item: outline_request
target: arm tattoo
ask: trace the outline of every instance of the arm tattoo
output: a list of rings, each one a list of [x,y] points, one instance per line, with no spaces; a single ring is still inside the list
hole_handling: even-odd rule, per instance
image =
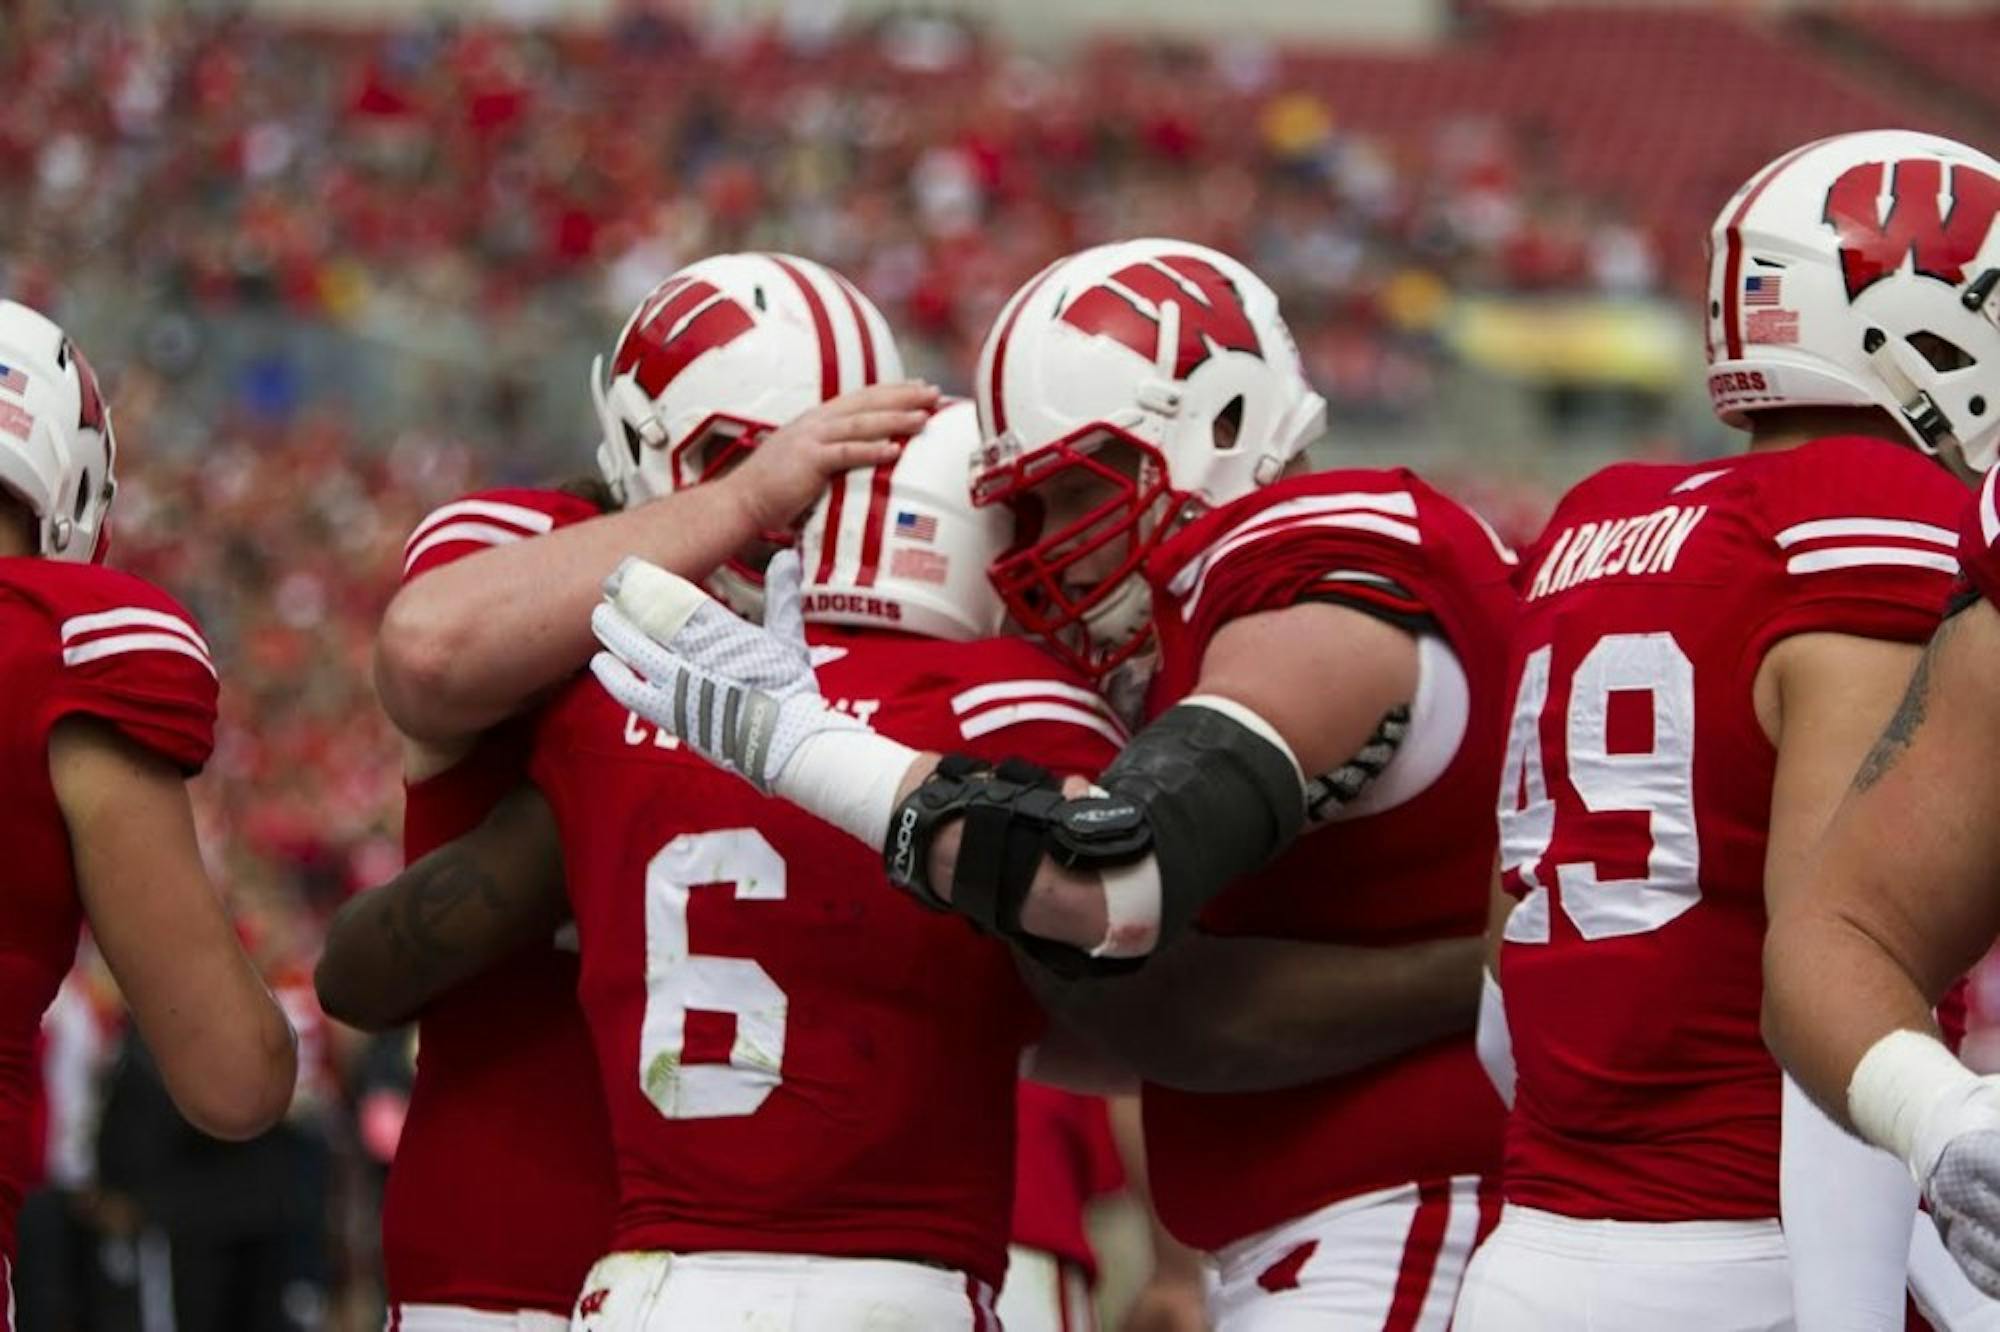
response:
[[[1853,781],[1853,791],[1864,792],[1874,786],[1899,760],[1926,719],[1930,692],[1930,674],[1933,658],[1958,621],[1953,616],[1943,622],[1921,656],[1900,704],[1873,748],[1864,760]]]
[[[417,970],[459,958],[468,948],[466,933],[480,933],[482,924],[507,910],[506,896],[494,878],[469,855],[447,846],[408,869],[403,891],[390,900],[380,923],[400,965]]]

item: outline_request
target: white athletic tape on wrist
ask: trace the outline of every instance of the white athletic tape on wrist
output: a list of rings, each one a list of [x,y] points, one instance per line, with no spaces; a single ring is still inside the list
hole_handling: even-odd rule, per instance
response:
[[[879,852],[885,842],[902,780],[918,756],[918,752],[869,729],[845,729],[818,732],[801,741],[773,782],[773,793],[853,836],[871,851]]]
[[[1882,1037],[1866,1052],[1854,1070],[1847,1092],[1848,1113],[1861,1136],[1904,1159],[1920,1183],[1926,1180],[1949,1135],[1939,1132],[1954,1105],[1962,1105],[1981,1090],[1982,1081],[1932,1036],[1908,1030],[1896,1030]]]
[[[689,619],[711,597],[697,585],[682,577],[636,557],[626,557],[606,581],[605,592],[629,620],[659,644],[668,645]]]
[[[1105,900],[1106,930],[1104,938],[1088,952],[1092,958],[1132,958],[1148,956],[1157,945],[1161,911],[1161,881],[1156,857],[1148,855],[1138,861],[1099,870]],[[1105,789],[1092,785],[1089,794],[1098,797],[1109,795]]]

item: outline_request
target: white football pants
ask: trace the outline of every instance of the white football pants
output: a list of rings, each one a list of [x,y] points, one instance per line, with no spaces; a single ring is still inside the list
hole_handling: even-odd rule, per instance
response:
[[[1090,1283],[1083,1268],[1046,1251],[1011,1245],[1007,1273],[998,1298],[997,1313],[1006,1332],[1096,1332],[1097,1327]]]
[[[621,1252],[602,1258],[587,1276],[569,1327],[575,1332],[896,1332],[1000,1332],[992,1288],[965,1274],[912,1262],[736,1252],[679,1255],[661,1252]]]
[[[1793,1324],[1790,1272],[1784,1236],[1777,1220],[1707,1221],[1652,1224],[1575,1218],[1508,1205],[1496,1229],[1472,1259],[1459,1300],[1454,1332],[1752,1332],[1786,1332]]]
[[[1217,1268],[1209,1314],[1217,1332],[1446,1332],[1466,1264],[1476,1244],[1480,1221],[1480,1179],[1470,1176],[1420,1185],[1414,1183],[1351,1198],[1232,1245],[1213,1255]]]

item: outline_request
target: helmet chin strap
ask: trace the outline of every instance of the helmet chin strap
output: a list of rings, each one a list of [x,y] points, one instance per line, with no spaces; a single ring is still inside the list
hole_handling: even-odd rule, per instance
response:
[[[1112,594],[1085,612],[1083,617],[1092,639],[1107,646],[1121,645],[1143,631],[1151,615],[1151,596],[1143,575],[1135,572],[1126,576]]]
[[[1958,443],[1952,423],[1930,394],[1915,383],[1901,365],[1889,340],[1880,329],[1870,328],[1864,336],[1864,348],[1877,375],[1889,390],[1904,420],[1918,436],[1927,452],[1939,453],[1948,447],[1957,452]]]

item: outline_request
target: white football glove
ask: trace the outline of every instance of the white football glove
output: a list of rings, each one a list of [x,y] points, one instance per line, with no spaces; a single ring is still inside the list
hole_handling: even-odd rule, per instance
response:
[[[1849,1113],[1862,1136],[1902,1156],[1929,1201],[1933,1220],[1949,1252],[1975,1286],[1990,1297],[2000,1298],[2000,1077],[1974,1075],[1931,1036],[1911,1031],[1896,1031],[1880,1039],[1858,1064],[1849,1087]]]
[[[627,558],[605,583],[606,599],[593,610],[592,631],[607,650],[595,655],[590,667],[605,689],[624,706],[680,740],[704,758],[740,776],[767,794],[800,744],[810,735],[829,729],[861,729],[861,722],[827,708],[813,674],[800,611],[801,568],[795,552],[780,552],[766,573],[765,626],[743,621],[691,581],[640,560]]]
[[[787,550],[775,556],[766,572],[764,626],[744,621],[688,580],[640,560],[628,557],[605,583],[606,599],[592,611],[592,630],[605,649],[592,658],[591,671],[616,701],[682,742],[706,760],[834,824],[876,849],[882,845],[900,781],[916,754],[876,734],[862,722],[827,705],[818,688],[804,634],[799,556]]]
[[[1961,1102],[1943,1110],[1934,1131],[1940,1138],[1927,1173],[1919,1176],[1935,1224],[1949,1252],[1976,1287],[1990,1298],[2000,1298],[2000,1080],[1982,1077],[1979,1089]]]

